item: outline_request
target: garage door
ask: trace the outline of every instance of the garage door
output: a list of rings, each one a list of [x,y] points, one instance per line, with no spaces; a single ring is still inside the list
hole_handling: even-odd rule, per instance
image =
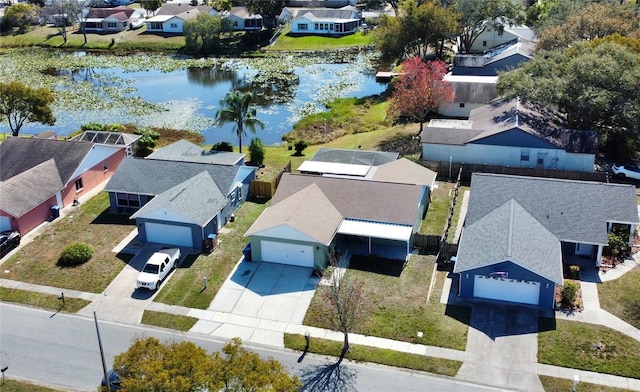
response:
[[[314,253],[313,246],[307,245],[292,244],[270,241],[261,240],[261,250],[262,260],[265,261],[307,267],[314,267]]]
[[[505,278],[497,278],[486,276],[476,275],[474,283],[474,297],[484,298],[514,302],[537,305],[539,304],[540,286],[540,282],[526,281],[521,281]]]
[[[191,227],[155,223],[149,222],[145,222],[146,237],[148,242],[154,242],[169,245],[193,247],[192,232]]]

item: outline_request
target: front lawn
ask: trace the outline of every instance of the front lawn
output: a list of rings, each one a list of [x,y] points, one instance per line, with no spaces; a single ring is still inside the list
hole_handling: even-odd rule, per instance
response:
[[[24,305],[32,306],[44,309],[47,309],[58,312],[75,313],[90,304],[90,301],[78,298],[64,298],[64,304],[60,298],[56,295],[47,294],[23,290],[0,287],[0,301],[6,302],[17,303]]]
[[[447,306],[440,303],[440,296],[442,281],[435,283],[438,288],[427,303],[427,293],[435,262],[435,256],[412,255],[410,261],[399,276],[364,271],[355,268],[365,268],[369,270],[382,270],[385,266],[374,266],[375,260],[369,265],[352,265],[348,273],[361,282],[364,295],[369,301],[367,305],[369,310],[362,322],[353,332],[366,335],[375,336],[414,343],[444,347],[465,351],[471,309],[464,307]],[[329,329],[329,325],[323,315],[330,311],[328,303],[323,300],[323,291],[328,289],[322,285],[317,290],[304,320],[304,324]],[[422,337],[418,337],[418,332],[423,332]],[[391,263],[387,259],[381,263]]]
[[[634,378],[640,378],[640,342],[633,339],[619,332],[604,326],[571,321],[540,318],[539,323],[538,344],[538,362],[546,364]]]
[[[288,29],[279,36],[274,44],[268,47],[269,50],[281,50],[285,51],[304,50],[318,50],[337,49],[341,48],[366,46],[372,44],[374,39],[372,34],[360,32],[339,37],[321,36],[310,35],[306,36],[293,36],[288,34]]]
[[[111,250],[135,228],[134,222],[124,216],[109,213],[109,200],[107,192],[103,192],[77,207],[66,216],[51,222],[45,231],[3,263],[3,278],[37,284],[97,293],[102,292],[117,275],[132,257],[130,255],[114,254]],[[63,249],[71,243],[78,241],[88,243],[93,249],[93,256],[87,263],[73,267],[61,267],[56,264]]]
[[[619,278],[611,281],[604,282],[598,286],[599,299],[601,308],[611,313],[635,327],[640,329],[640,267],[636,267]]]

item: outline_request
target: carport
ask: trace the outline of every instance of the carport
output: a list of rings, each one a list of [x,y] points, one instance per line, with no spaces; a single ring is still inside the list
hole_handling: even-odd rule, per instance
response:
[[[344,241],[352,254],[357,254],[376,255],[387,258],[397,259],[401,253],[402,255],[401,259],[406,260],[410,252],[413,227],[405,225],[350,219],[345,219],[341,223],[337,231]],[[365,243],[363,247],[357,246],[358,242],[353,239],[361,239]]]

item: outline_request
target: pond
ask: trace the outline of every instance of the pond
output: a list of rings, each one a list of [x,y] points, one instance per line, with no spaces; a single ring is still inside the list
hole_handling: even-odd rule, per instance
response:
[[[164,126],[177,129],[187,129],[203,133],[207,144],[225,141],[237,145],[237,138],[230,123],[220,127],[214,123],[215,112],[220,108],[219,102],[227,92],[235,89],[252,92],[257,110],[257,116],[265,125],[263,130],[258,129],[255,135],[268,145],[280,143],[282,135],[290,131],[295,123],[306,115],[324,110],[324,103],[339,97],[361,97],[383,93],[388,85],[375,82],[375,70],[371,55],[360,53],[338,61],[321,58],[303,61],[294,59],[281,61],[285,66],[265,71],[275,59],[227,59],[214,65],[199,66],[192,61],[185,66],[167,70],[152,66],[145,69],[126,67],[101,67],[92,62],[90,66],[69,69],[47,68],[40,73],[58,79],[55,85],[57,99],[54,110],[57,121],[53,127],[37,123],[27,125],[20,133],[33,134],[52,129],[63,136],[75,131],[83,124],[92,122],[103,123],[131,123],[143,126]],[[6,124],[0,124],[0,132],[10,132]],[[253,134],[243,140],[247,145]],[[72,93],[74,99],[63,98]]]

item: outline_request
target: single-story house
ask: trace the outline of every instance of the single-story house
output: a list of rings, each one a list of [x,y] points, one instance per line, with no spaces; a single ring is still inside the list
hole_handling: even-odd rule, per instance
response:
[[[472,110],[468,120],[432,120],[422,135],[422,160],[433,161],[543,169],[593,172],[595,159],[598,148],[597,133],[592,130],[583,130],[569,129],[564,115],[554,110],[529,102],[524,102],[519,99],[500,99],[482,107]]]
[[[454,55],[452,75],[497,76],[499,72],[517,68],[523,63],[530,60],[533,56],[534,43],[523,39],[516,39],[486,50],[484,53],[476,54],[458,54]]]
[[[515,40],[520,40],[534,43],[538,41],[535,32],[529,26],[523,25],[516,25],[512,26],[506,25],[502,32],[492,28],[488,28],[483,31],[472,44],[471,51],[475,53],[482,53],[493,48],[500,46]]]
[[[338,9],[328,8],[293,8],[285,7],[281,13],[278,19],[283,22],[291,24],[291,34],[335,35],[345,35],[355,33],[362,23],[361,12],[353,6],[346,6]]]
[[[323,269],[327,264],[328,249],[335,249],[344,254],[352,255],[356,254],[375,255],[391,259],[406,260],[412,247],[414,235],[419,228],[427,207],[423,202],[428,191],[424,186],[410,184],[302,174],[284,174],[270,205],[244,235],[251,237],[251,256],[253,261],[282,263]]]
[[[563,285],[563,262],[569,263],[577,257],[585,258],[593,269],[600,264],[603,248],[608,245],[608,233],[614,223],[629,225],[631,242],[633,233],[639,223],[635,187],[627,185],[543,178],[474,173],[471,182],[469,203],[453,272],[459,275],[459,296],[467,298],[480,298],[528,304],[548,308],[554,308],[556,287]]]
[[[179,3],[165,3],[157,11],[153,17],[145,20],[147,31],[152,32],[173,33],[180,34],[184,32],[184,23],[189,20],[196,18],[198,14],[203,12],[212,15],[217,15],[218,11],[211,6],[203,5],[193,6],[187,3]]]
[[[142,241],[189,247],[201,252],[205,245],[205,240],[211,235],[215,235],[224,224],[233,218],[235,212],[248,197],[250,181],[255,178],[255,168],[232,164],[212,164],[196,159],[189,161],[183,160],[184,156],[179,153],[175,159],[166,159],[148,158],[142,159],[130,158],[124,160],[105,188],[110,198],[110,208],[112,212],[132,214],[131,218],[136,220],[139,237]],[[182,151],[180,147],[173,151]]]
[[[248,11],[245,6],[234,6],[226,17],[226,18],[230,23],[231,27],[235,30],[245,31],[252,30],[261,30],[263,27],[263,19],[261,15],[257,14],[253,14]]]
[[[126,30],[129,28],[129,20],[135,11],[133,8],[126,6],[117,6],[119,7],[107,8],[91,8],[85,18],[81,21],[81,25],[88,31],[109,32],[118,32]]]
[[[153,159],[179,161],[225,165],[229,165],[244,166],[245,154],[233,152],[209,150],[206,150],[199,146],[186,140],[182,139],[155,151],[145,158],[149,159]]]
[[[355,6],[357,5],[355,0],[287,0],[287,6],[291,8],[310,8],[314,7],[331,8],[341,8],[345,6]]]
[[[453,75],[449,73],[442,79],[449,83],[454,93],[454,98],[453,102],[442,105],[438,108],[438,113],[443,116],[457,118],[468,118],[470,114],[471,110],[479,108],[488,104],[492,101],[497,98],[497,91],[496,87],[498,78],[497,76],[475,76]]]
[[[140,136],[120,133],[98,132],[88,131],[71,140],[60,140],[53,138],[41,138],[9,137],[0,144],[0,154],[2,161],[0,168],[0,230],[17,230],[23,235],[49,219],[60,209],[73,205],[77,198],[109,179],[124,158],[132,153],[135,142]]]

